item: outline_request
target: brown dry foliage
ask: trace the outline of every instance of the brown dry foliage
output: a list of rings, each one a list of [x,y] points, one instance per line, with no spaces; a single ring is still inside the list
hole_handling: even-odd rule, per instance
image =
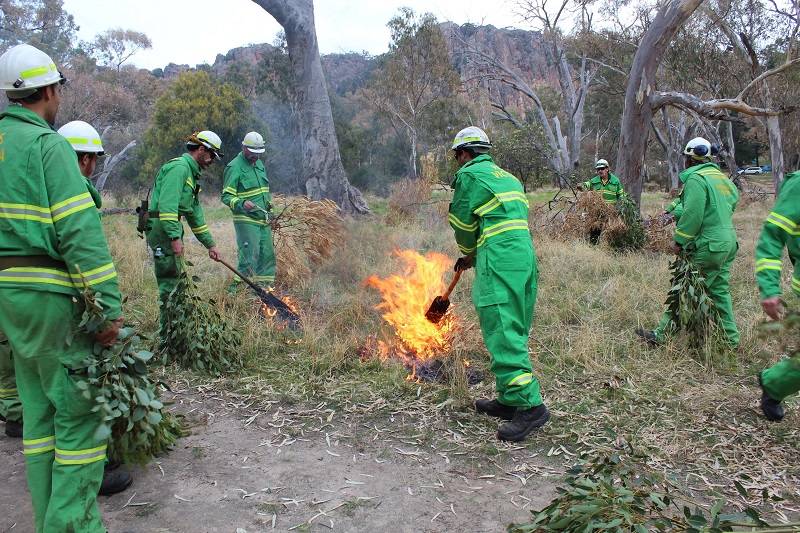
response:
[[[277,195],[272,197],[272,203],[282,211],[272,222],[276,257],[280,283],[287,286],[305,286],[311,275],[311,266],[321,264],[331,256],[335,248],[343,243],[345,226],[340,214],[340,208],[331,200],[312,201],[305,197],[285,197]]]
[[[658,252],[666,252],[673,239],[674,229],[673,216],[653,216],[642,222],[645,227],[646,237],[645,249],[649,251]]]
[[[553,234],[555,238],[565,239],[588,236],[590,229],[604,229],[613,221],[620,221],[613,206],[604,201],[600,193],[593,191],[589,191],[579,195],[574,210],[565,214],[561,224],[556,223]]]
[[[392,185],[388,205],[388,211],[385,219],[388,224],[393,225],[413,219],[418,216],[422,208],[430,202],[433,188],[438,183],[437,169],[434,161],[430,158],[422,158],[421,163],[421,173],[416,179],[405,178]]]

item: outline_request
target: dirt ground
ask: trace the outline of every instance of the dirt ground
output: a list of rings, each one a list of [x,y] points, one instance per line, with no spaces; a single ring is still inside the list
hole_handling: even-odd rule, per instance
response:
[[[529,522],[531,509],[542,508],[555,496],[555,483],[563,473],[564,466],[534,450],[540,447],[506,446],[494,441],[483,451],[452,445],[448,449],[414,434],[414,427],[405,414],[383,415],[372,420],[321,409],[316,417],[273,404],[266,410],[238,404],[225,395],[188,388],[174,391],[174,411],[184,413],[192,434],[179,440],[173,452],[146,468],[132,467],[133,486],[118,495],[98,498],[103,521],[110,532],[210,532],[249,533],[265,531],[334,532],[503,532],[511,522]],[[34,530],[20,439],[10,439],[0,432],[0,468],[7,482],[0,483],[0,532],[28,533]],[[433,420],[434,431],[453,432]]]

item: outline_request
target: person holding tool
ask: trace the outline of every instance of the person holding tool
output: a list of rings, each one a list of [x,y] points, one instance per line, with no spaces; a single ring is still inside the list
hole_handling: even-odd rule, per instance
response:
[[[227,165],[224,174],[224,182],[221,201],[231,209],[238,246],[238,270],[262,286],[273,287],[275,280],[276,264],[273,239],[270,223],[270,189],[264,165],[259,158],[265,151],[265,144],[263,138],[259,133],[253,131],[246,134],[242,143],[242,152]],[[237,274],[228,291],[234,293],[243,280]]]
[[[102,421],[95,409],[96,390],[90,384],[87,397],[79,385],[86,382],[84,361],[93,353],[95,345],[113,346],[124,319],[116,271],[93,200],[80,173],[75,153],[68,141],[52,128],[61,102],[62,86],[66,80],[48,55],[31,45],[21,44],[8,49],[0,58],[0,87],[11,103],[0,116],[0,161],[4,185],[0,192],[0,241],[0,328],[6,335],[13,358],[18,392],[23,408],[23,448],[36,532],[77,531],[89,533],[105,532],[96,501],[103,475],[107,441],[96,437]],[[84,285],[103,295],[98,302],[108,320],[97,334],[89,335],[81,325],[80,292]]]
[[[452,183],[454,195],[449,211],[449,218],[459,250],[465,255],[456,262],[456,272],[475,266],[476,270],[473,296],[485,344],[492,358],[490,369],[496,380],[497,399],[477,399],[476,410],[509,421],[498,429],[498,438],[507,441],[519,441],[549,420],[550,414],[541,398],[539,382],[533,375],[527,347],[537,291],[538,270],[528,223],[528,200],[518,179],[495,164],[488,152],[492,146],[485,132],[478,127],[468,127],[457,133],[451,148],[459,168]]]
[[[160,306],[160,330],[162,337],[167,327],[165,306],[171,292],[177,286],[181,269],[179,259],[183,253],[183,227],[180,217],[185,217],[194,235],[208,250],[209,257],[217,262],[221,258],[205,220],[202,207],[199,200],[200,186],[199,179],[202,171],[223,155],[220,150],[222,141],[213,131],[202,131],[191,134],[186,145],[187,153],[166,163],[159,171],[156,177],[149,206],[149,219],[146,224],[147,241],[154,254],[154,269],[159,291]]]

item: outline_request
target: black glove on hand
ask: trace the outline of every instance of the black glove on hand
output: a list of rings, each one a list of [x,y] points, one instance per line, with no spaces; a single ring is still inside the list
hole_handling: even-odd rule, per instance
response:
[[[466,270],[473,267],[472,261],[473,256],[465,256],[459,258],[456,262],[454,266],[454,271],[457,272],[461,270]]]

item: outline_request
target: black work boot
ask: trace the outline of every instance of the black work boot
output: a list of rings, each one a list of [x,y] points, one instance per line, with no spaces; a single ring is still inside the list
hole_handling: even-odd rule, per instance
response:
[[[768,420],[776,422],[780,421],[784,418],[785,414],[781,401],[771,398],[764,388],[762,381],[762,372],[757,377],[759,385],[762,390],[762,396],[760,402],[761,409],[765,416]]]
[[[492,416],[507,420],[512,420],[517,411],[517,407],[502,404],[496,399],[489,400],[487,399],[478,399],[475,403],[475,407],[478,412],[485,413]]]
[[[115,471],[104,470],[104,475],[98,494],[101,495],[112,495],[123,491],[129,487],[133,482],[132,477],[126,472],[121,470]]]
[[[498,431],[498,439],[506,441],[518,441],[523,439],[534,429],[543,426],[550,418],[550,414],[545,405],[541,405],[522,410],[518,409],[511,421],[500,427]]]
[[[23,423],[7,420],[5,424],[5,432],[6,436],[13,438],[22,438],[23,434]]]
[[[655,334],[652,330],[646,330],[642,327],[636,327],[635,332],[648,346],[653,347],[657,347],[661,345],[661,343],[658,339]]]

